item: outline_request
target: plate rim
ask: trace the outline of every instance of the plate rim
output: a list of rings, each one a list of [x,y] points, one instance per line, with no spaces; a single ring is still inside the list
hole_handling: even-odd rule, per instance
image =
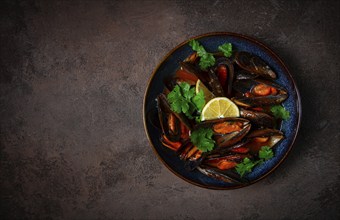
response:
[[[143,99],[143,118],[144,130],[147,136],[149,142],[154,152],[162,163],[174,174],[186,182],[206,189],[221,190],[229,190],[242,188],[253,184],[265,178],[274,172],[286,159],[294,145],[300,128],[302,110],[300,94],[295,81],[286,65],[282,60],[273,50],[263,43],[252,37],[242,34],[231,32],[211,32],[191,37],[176,46],[167,53],[158,63],[148,80],[146,88]],[[206,37],[210,37],[213,36],[230,36],[249,41],[254,44],[262,47],[272,58],[276,59],[280,66],[282,66],[293,84],[293,88],[295,89],[297,99],[295,101],[297,105],[297,115],[298,113],[296,131],[294,135],[293,139],[288,149],[281,159],[275,164],[275,166],[266,173],[260,177],[246,184],[239,185],[226,187],[213,186],[201,184],[184,177],[171,168],[163,159],[158,153],[149,135],[149,132],[147,128],[146,117],[146,99],[149,93],[150,89],[150,84],[161,65],[178,49],[186,44],[190,41],[195,39],[195,40]]]

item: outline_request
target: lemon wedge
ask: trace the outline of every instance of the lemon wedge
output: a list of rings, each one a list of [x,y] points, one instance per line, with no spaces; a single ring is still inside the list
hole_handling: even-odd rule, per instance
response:
[[[212,99],[215,97],[211,91],[199,80],[197,80],[196,85],[196,94],[198,94],[202,89],[204,94],[205,103],[207,103]]]
[[[225,97],[217,97],[212,99],[204,106],[204,107],[201,114],[201,119],[202,121],[207,120],[230,117],[239,117],[239,110],[236,104],[229,99]]]

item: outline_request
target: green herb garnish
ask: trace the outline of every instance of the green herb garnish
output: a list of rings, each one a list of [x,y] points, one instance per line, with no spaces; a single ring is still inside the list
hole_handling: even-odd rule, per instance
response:
[[[290,115],[290,114],[283,106],[279,105],[275,105],[270,108],[272,109],[270,109],[273,114],[275,118],[280,119],[286,120],[289,119]]]
[[[209,128],[200,128],[196,130],[195,130],[192,132],[190,137],[192,142],[197,148],[203,152],[211,151],[214,147],[215,142],[212,138],[213,134],[213,130]]]
[[[200,60],[199,65],[202,70],[206,70],[207,68],[212,66],[215,64],[215,60],[214,56],[210,53],[207,52],[202,45],[200,45],[198,41],[194,40],[191,40],[189,43],[193,50],[197,52],[197,54],[200,58]]]
[[[242,177],[247,173],[251,172],[253,168],[257,163],[252,161],[247,157],[245,158],[244,158],[242,163],[238,164],[237,165],[235,169],[236,169],[236,170],[240,175]]]
[[[203,90],[200,90],[198,94],[197,94],[192,98],[192,102],[194,103],[197,108],[197,109],[200,113],[202,111],[205,104],[205,101],[204,94]]]
[[[230,43],[226,43],[224,44],[219,46],[218,49],[219,51],[223,52],[224,56],[227,57],[231,57],[232,53],[232,44]]]
[[[215,59],[213,55],[213,54],[207,52],[203,46],[199,44],[199,42],[195,40],[191,40],[189,43],[193,50],[197,52],[197,54],[200,58],[200,60],[199,65],[202,70],[206,70],[209,67],[213,66],[215,63]],[[232,44],[230,43],[224,43],[224,44],[219,46],[218,49],[220,51],[227,57],[231,57],[232,53]]]
[[[273,158],[274,154],[272,150],[269,146],[265,146],[261,147],[261,148],[259,152],[259,158],[264,160],[268,160],[272,158]]]
[[[197,112],[201,112],[204,105],[205,105],[205,101],[203,91],[201,91],[197,94],[196,95],[195,88],[191,88],[189,84],[184,82],[183,82],[178,85],[176,85],[172,91],[167,95],[167,98],[170,104],[172,110],[177,113],[184,113],[189,119],[193,119],[194,118],[193,114],[197,111]]]
[[[240,175],[242,177],[247,173],[252,172],[253,167],[264,162],[265,161],[270,159],[273,158],[274,154],[271,148],[267,146],[262,146],[259,152],[259,160],[253,161],[246,157],[247,158],[244,158],[243,162],[239,164],[235,167],[236,170]]]

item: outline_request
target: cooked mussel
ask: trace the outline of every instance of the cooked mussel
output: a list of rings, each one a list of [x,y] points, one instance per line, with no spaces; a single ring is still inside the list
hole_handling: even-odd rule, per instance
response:
[[[221,170],[217,168],[210,167],[205,165],[200,165],[200,166],[196,168],[202,173],[210,177],[220,180],[224,182],[236,184],[240,184],[241,185],[249,183],[250,182],[246,179],[241,177],[236,173],[232,170],[228,169],[229,170]]]
[[[274,129],[258,129],[260,130],[255,130],[249,133],[245,138],[249,141],[245,146],[249,148],[251,153],[256,154],[263,146],[267,146],[271,148],[284,138],[284,136],[282,132],[278,130]]]
[[[216,58],[216,64],[214,68],[213,69],[218,78],[219,81],[224,91],[224,94],[228,97],[230,97],[232,92],[232,85],[234,78],[234,67],[229,59],[223,56]]]
[[[275,126],[275,118],[270,115],[266,113],[258,111],[241,108],[240,109],[240,116],[247,119],[257,126],[259,127],[272,128]]]
[[[235,71],[235,80],[253,79],[257,78],[259,76],[256,74],[254,74],[247,71],[240,69],[242,70],[239,70]]]
[[[239,80],[235,81],[233,85],[233,89],[237,92],[237,96],[231,99],[239,106],[249,107],[269,105],[278,104],[284,101],[288,96],[286,89],[279,85],[273,82],[265,80],[257,79],[247,79],[243,80]]]
[[[275,79],[276,75],[274,71],[259,57],[253,54],[243,51],[239,51],[241,52],[236,52],[235,55],[234,59],[238,66],[247,71],[250,73],[257,74],[264,77]]]
[[[204,85],[217,97],[225,96],[224,93],[224,91],[220,82],[219,81],[217,76],[213,69],[209,69],[206,71],[201,70],[198,65],[193,64],[188,62],[181,62],[180,64],[181,68],[187,72],[191,73],[197,76]]]
[[[244,138],[242,140],[231,146],[227,147],[217,147],[211,151],[207,153],[204,154],[204,158],[210,158],[221,157],[227,155],[229,155],[235,153],[247,154],[249,152],[249,148],[246,147],[246,144],[250,141]]]
[[[191,125],[187,118],[184,115],[176,113],[172,111],[168,102],[164,94],[160,94],[157,98],[157,102],[159,123],[162,131],[161,141],[163,145],[170,148],[174,150],[178,150],[182,145],[183,141],[187,140],[189,137],[189,130],[191,130]]]
[[[190,142],[188,142],[179,153],[179,156],[181,160],[187,160],[194,161],[198,160],[201,156],[202,155],[202,151],[201,151],[195,146]]]
[[[251,156],[247,154],[244,154],[234,153],[230,151],[231,152],[226,155],[221,155],[223,156],[217,155],[211,155],[206,157],[202,164],[209,165],[209,166],[217,168],[221,170],[225,170],[234,168],[237,164],[242,162],[245,157],[251,158]]]
[[[180,159],[184,161],[185,161],[185,166],[186,170],[190,171],[194,170],[200,165],[202,161],[205,157],[205,153],[204,153],[195,146],[192,142],[188,141],[188,143],[187,143],[180,148],[181,149],[177,151]]]
[[[216,146],[219,147],[228,147],[233,145],[240,141],[249,131],[251,127],[249,120],[241,118],[223,118],[221,119],[211,120],[202,122],[199,126],[200,127],[209,127],[213,129],[214,135],[213,137],[216,142]]]
[[[166,88],[169,92],[173,90],[175,86],[181,84],[179,83],[185,82],[192,86],[193,85],[195,85],[198,79],[197,76],[189,72],[188,72],[182,68],[179,68],[176,72],[175,76],[170,76],[166,77],[163,81]]]

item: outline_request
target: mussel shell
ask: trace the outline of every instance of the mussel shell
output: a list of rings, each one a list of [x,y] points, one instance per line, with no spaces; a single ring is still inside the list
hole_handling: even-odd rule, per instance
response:
[[[181,160],[196,160],[200,158],[200,156],[202,153],[199,149],[190,142],[188,142],[179,152],[179,156]]]
[[[202,71],[198,66],[191,63],[185,62],[181,62],[180,65],[184,70],[197,76],[197,77],[213,94],[217,97],[225,96],[223,89],[215,73],[212,69],[208,69],[208,71]]]
[[[224,91],[220,82],[214,70],[210,69],[208,71],[209,80],[208,84],[209,84],[212,90],[211,90],[213,94],[217,97],[221,97],[225,96]]]
[[[282,132],[278,130],[274,129],[258,129],[260,130],[255,130],[249,133],[245,138],[249,141],[247,145],[249,146],[252,153],[257,153],[261,146],[267,146],[271,148],[273,147],[284,138],[284,136]],[[258,137],[269,137],[268,141],[267,141],[263,143],[255,143],[251,140]]]
[[[287,99],[288,96],[284,94],[280,95],[259,97],[250,97],[252,98],[244,97],[239,97],[241,98],[235,97],[231,99],[231,100],[237,104],[235,105],[246,107],[251,107],[262,106],[278,104],[282,103],[283,101]]]
[[[233,84],[233,89],[240,93],[245,94],[246,92],[250,92],[256,86],[260,84],[264,84],[265,85],[276,88],[278,90],[279,94],[287,94],[287,90],[285,88],[278,84],[268,80],[258,79],[242,79],[240,80],[236,80]]]
[[[273,136],[275,137],[282,138],[284,137],[283,133],[279,130],[273,129],[269,129],[269,128],[267,129],[262,129],[254,130],[248,134],[247,135],[246,137],[248,138],[263,137],[273,137]]]
[[[200,166],[196,168],[202,173],[210,177],[220,180],[224,182],[236,184],[240,184],[241,185],[249,183],[250,182],[246,179],[241,177],[236,173],[232,170],[221,170],[204,165],[200,165]]]
[[[204,128],[210,127],[215,124],[225,122],[240,122],[244,125],[248,124],[251,122],[248,120],[243,118],[237,117],[225,117],[227,118],[222,118],[209,120],[203,121],[194,128],[197,129],[195,128],[206,127]]]
[[[185,62],[191,63],[195,63],[199,58],[198,54],[196,53],[198,52],[194,52],[188,56],[184,61]]]
[[[232,132],[227,134],[219,134],[215,133],[214,136],[214,138],[216,142],[216,146],[219,147],[227,147],[231,146],[235,144],[239,141],[250,131],[251,125],[252,124],[246,124],[248,125],[244,125],[242,129],[239,131]]]
[[[245,70],[249,72],[252,72],[260,75],[264,77],[275,79],[276,75],[274,71],[259,57],[253,54],[244,51],[240,51],[235,53],[234,59],[238,66]]]
[[[224,65],[227,69],[227,84],[223,87],[224,93],[228,97],[230,97],[232,92],[232,86],[234,79],[234,67],[231,60],[230,59],[225,57],[226,56],[222,56],[217,58],[216,59],[216,64],[214,68],[214,72],[216,73],[219,67],[219,66]]]
[[[258,77],[258,74],[253,73],[243,70],[237,70],[239,71],[235,71],[235,79],[238,80],[250,79],[254,79]]]
[[[181,133],[180,122],[182,122],[190,131],[192,128],[192,126],[189,120],[183,114],[174,112],[171,109],[170,105],[167,100],[166,96],[163,94],[161,94],[157,96],[157,104],[159,120],[162,131],[165,136],[171,141],[178,141],[180,138]],[[176,128],[177,132],[170,131],[168,124],[169,114],[171,114],[175,115],[176,119]]]
[[[216,146],[219,147],[228,147],[233,145],[240,141],[250,130],[251,126],[249,120],[241,118],[221,118],[223,119],[218,119],[205,121],[201,123],[198,127],[207,127],[211,128],[216,124],[222,123],[225,122],[241,122],[243,126],[241,130],[240,131],[236,131],[229,133],[225,134],[221,134],[214,131],[214,139],[216,142]]]
[[[177,118],[174,118],[174,129],[170,129],[169,123],[170,115],[174,115],[173,114],[167,101],[164,94],[160,94],[157,98],[157,103],[159,120],[163,134],[165,135],[168,140],[173,141],[179,141],[180,139],[180,127],[179,122]]]
[[[233,85],[233,89],[240,94],[246,94],[247,92],[251,92],[254,87],[260,84],[263,84],[268,86],[273,87],[278,91],[276,95],[259,96],[249,97],[242,96],[234,97],[232,99],[237,105],[247,107],[261,106],[268,105],[279,104],[284,101],[288,97],[288,93],[286,89],[279,85],[271,81],[258,79],[246,79],[242,80],[236,80]]]
[[[180,66],[186,71],[197,76],[204,85],[211,91],[212,91],[212,89],[209,84],[209,77],[207,73],[202,71],[198,66],[192,63],[186,62],[180,62]]]
[[[183,143],[179,141],[172,141],[168,140],[167,136],[165,134],[161,136],[160,140],[163,145],[164,146],[174,151],[178,151],[179,149],[183,147]]]
[[[205,164],[209,164],[210,161],[219,160],[225,160],[223,159],[230,161],[236,162],[238,163],[242,162],[245,157],[251,158],[251,155],[246,154],[232,153],[230,151],[230,153],[223,155],[218,155],[216,154],[207,156],[203,162]]]
[[[226,155],[229,155],[233,149],[239,148],[244,146],[250,141],[246,139],[242,139],[242,140],[233,145],[229,147],[217,147],[212,150],[213,151],[208,152],[204,155],[206,158],[219,157]]]
[[[189,171],[191,171],[197,168],[201,163],[205,157],[205,153],[204,153],[201,151],[188,140],[188,142],[178,151],[177,152],[181,160],[185,161],[185,169]]]
[[[263,112],[255,111],[248,110],[243,108],[240,108],[240,116],[249,120],[254,124],[259,127],[273,128],[275,125],[275,121],[274,117],[270,116],[270,115]]]

